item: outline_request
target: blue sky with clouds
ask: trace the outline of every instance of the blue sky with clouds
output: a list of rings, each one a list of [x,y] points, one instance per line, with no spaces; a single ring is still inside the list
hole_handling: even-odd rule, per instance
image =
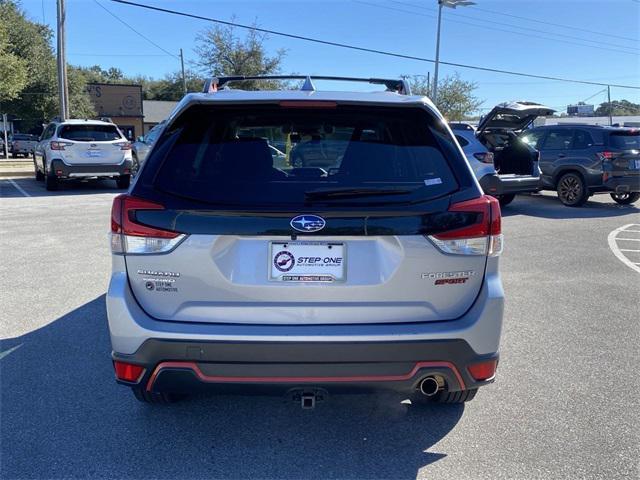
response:
[[[640,86],[640,2],[636,0],[475,0],[476,6],[444,10],[441,51],[441,59],[445,61],[561,77]],[[435,58],[437,0],[260,0],[208,1],[202,0],[164,1],[160,0],[133,0],[138,2],[216,18],[250,24],[254,22],[264,28],[421,57]],[[103,0],[67,0],[67,59],[71,64],[113,66],[131,75],[140,74],[157,77],[179,69],[179,61],[135,33],[104,10],[98,3],[167,51],[177,53],[182,47],[188,62],[197,60],[194,50],[196,35],[211,24],[204,21],[173,16]],[[425,74],[433,69],[433,64],[342,49],[274,36],[267,39],[267,47],[271,52],[281,48],[288,50],[282,71],[290,72],[354,76],[396,76],[402,74]],[[478,82],[477,94],[488,107],[505,100],[533,100],[558,108],[594,96],[590,101],[597,104],[607,99],[602,87],[541,80],[442,66],[441,75],[457,72],[465,79]],[[55,0],[23,0],[22,5],[32,19],[55,27]],[[624,98],[640,103],[640,90],[612,88],[612,99]]]

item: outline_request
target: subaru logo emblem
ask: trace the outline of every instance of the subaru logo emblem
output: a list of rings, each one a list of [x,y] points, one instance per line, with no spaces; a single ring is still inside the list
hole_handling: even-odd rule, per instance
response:
[[[316,232],[322,230],[326,224],[325,220],[321,217],[314,215],[307,214],[309,215],[300,215],[293,218],[290,223],[291,227],[296,230],[302,232]]]

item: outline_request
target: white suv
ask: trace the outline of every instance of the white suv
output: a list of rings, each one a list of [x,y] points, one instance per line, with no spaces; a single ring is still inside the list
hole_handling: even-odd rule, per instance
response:
[[[114,123],[95,120],[74,120],[58,121],[54,120],[45,129],[34,151],[34,160],[35,176],[37,180],[45,180],[46,190],[57,190],[60,180],[74,178],[106,177],[115,179],[119,188],[128,188],[130,183],[132,160],[130,143]]]

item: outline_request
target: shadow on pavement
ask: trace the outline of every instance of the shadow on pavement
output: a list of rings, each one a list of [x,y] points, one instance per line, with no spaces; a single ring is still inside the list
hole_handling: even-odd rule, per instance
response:
[[[127,191],[122,189],[117,189],[115,180],[105,179],[95,179],[83,181],[77,180],[71,180],[60,182],[58,191],[46,191],[43,181],[37,181],[33,178],[20,177],[15,179],[15,177],[10,179],[32,197],[44,197],[88,195],[104,193],[121,193]],[[23,193],[16,189],[7,178],[0,178],[0,197],[5,198],[9,198],[24,197]]]
[[[635,205],[620,205],[613,201],[609,195],[597,195],[592,197],[586,204],[581,207],[568,207],[562,204],[555,195],[544,195],[534,194],[532,195],[518,195],[512,203],[502,208],[502,213],[504,217],[520,215],[553,219],[567,219],[615,217],[629,215],[639,215],[640,209]],[[599,201],[592,201],[596,199]]]
[[[447,455],[425,452],[453,429],[463,414],[463,405],[414,406],[402,403],[398,396],[334,396],[310,412],[279,397],[202,396],[171,406],[148,406],[138,403],[126,387],[114,384],[104,301],[101,296],[40,329],[20,337],[0,342],[1,394],[1,469],[3,478],[109,477],[114,478],[386,478],[415,479],[419,469]]]

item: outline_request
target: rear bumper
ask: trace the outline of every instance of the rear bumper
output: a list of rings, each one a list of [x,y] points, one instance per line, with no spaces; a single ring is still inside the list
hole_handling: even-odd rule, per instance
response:
[[[466,366],[482,361],[497,359],[497,354],[477,355],[464,340],[401,342],[316,342],[312,343],[294,342],[177,342],[149,339],[132,355],[113,354],[113,359],[144,366],[145,372],[135,383],[119,382],[128,385],[140,385],[149,391],[168,391],[179,392],[205,390],[231,392],[249,389],[267,392],[272,391],[283,393],[294,388],[314,387],[332,391],[353,391],[392,390],[410,393],[416,390],[420,381],[428,375],[438,375],[444,378],[448,392],[480,387],[494,380],[476,381],[469,373]]]
[[[627,193],[640,192],[640,174],[638,175],[619,177],[611,177],[606,181],[604,183],[604,187],[616,193]]]
[[[112,177],[130,174],[132,165],[132,160],[125,160],[119,164],[68,164],[58,159],[51,160],[51,171],[57,178],[71,178],[94,177]]]
[[[483,176],[479,182],[485,193],[491,195],[513,194],[534,192],[540,190],[542,186],[540,176],[512,175],[504,175],[492,174]]]

